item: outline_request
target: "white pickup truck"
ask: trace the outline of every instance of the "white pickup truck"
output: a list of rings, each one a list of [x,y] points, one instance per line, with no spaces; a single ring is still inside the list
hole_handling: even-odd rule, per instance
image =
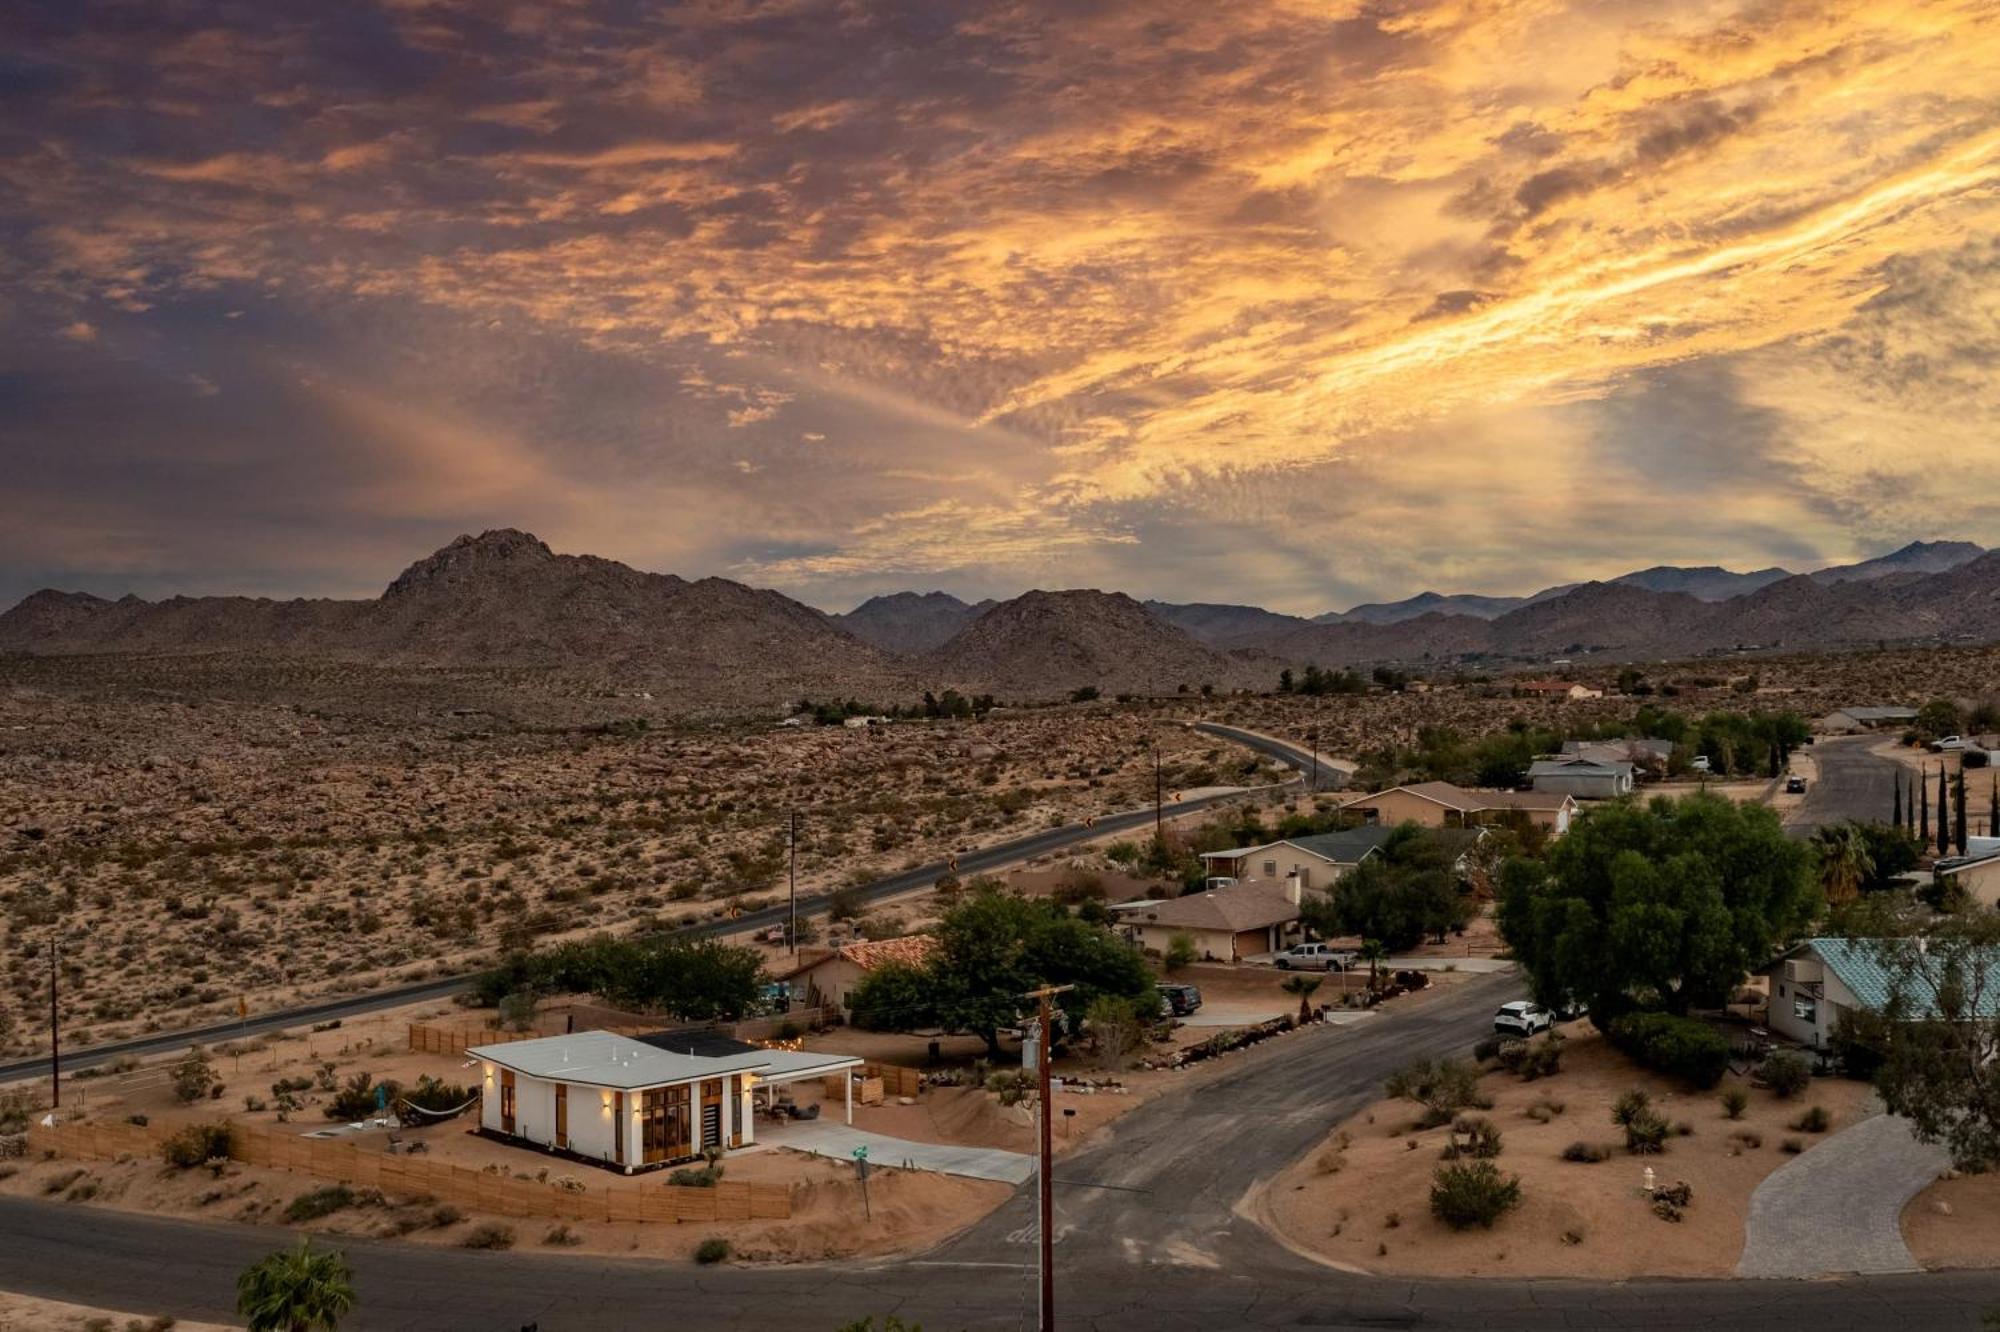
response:
[[[1280,969],[1322,970],[1330,972],[1347,970],[1358,961],[1358,954],[1352,950],[1343,950],[1324,943],[1301,943],[1279,952],[1273,958],[1274,965]]]

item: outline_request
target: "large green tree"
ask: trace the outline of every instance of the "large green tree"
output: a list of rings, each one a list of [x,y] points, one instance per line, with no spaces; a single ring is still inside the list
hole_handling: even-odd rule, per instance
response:
[[[2000,1169],[2000,918],[1989,912],[1968,912],[1946,918],[1901,922],[1906,934],[1878,938],[1867,945],[1889,976],[1889,1002],[1877,1021],[1851,1025],[1866,1043],[1869,1063],[1879,1059],[1875,1083],[1889,1111],[1907,1117],[1920,1141],[1944,1144],[1958,1168],[1976,1174]]]
[[[242,1272],[237,1280],[237,1312],[245,1317],[249,1332],[333,1332],[356,1300],[350,1267],[337,1251],[314,1250],[305,1238],[294,1248],[275,1251]]]
[[[1329,896],[1309,896],[1301,905],[1301,919],[1320,937],[1357,936],[1381,940],[1392,952],[1410,948],[1429,936],[1439,939],[1471,918],[1472,905],[1462,890],[1452,850],[1444,841],[1412,823],[1396,827],[1381,848],[1340,879]]]
[[[475,983],[475,993],[489,1004],[514,994],[592,993],[615,1005],[665,1013],[694,1022],[739,1018],[754,1005],[762,978],[761,960],[754,950],[707,939],[668,934],[647,934],[617,938],[601,935],[540,950],[512,954]]]
[[[1537,999],[1550,1003],[1582,1002],[1601,1021],[1636,1005],[1683,1013],[1695,1005],[1720,1005],[1749,971],[1806,928],[1822,904],[1810,849],[1786,836],[1774,813],[1764,806],[1735,804],[1712,794],[1604,806],[1581,818],[1551,851],[1545,866],[1518,860],[1504,866],[1499,925],[1527,972]]]
[[[1061,999],[1065,1010],[1084,1013],[1100,997],[1139,999],[1149,994],[1154,981],[1139,950],[1107,929],[1071,914],[1055,903],[1017,897],[992,887],[977,890],[945,913],[936,931],[938,946],[923,968],[881,968],[864,978],[849,997],[858,1021],[886,1030],[904,1030],[933,1023],[981,1036],[991,1054],[999,1054],[998,1030],[1016,1023],[1027,1008],[1024,993],[1045,985],[1072,985],[1075,990]]]

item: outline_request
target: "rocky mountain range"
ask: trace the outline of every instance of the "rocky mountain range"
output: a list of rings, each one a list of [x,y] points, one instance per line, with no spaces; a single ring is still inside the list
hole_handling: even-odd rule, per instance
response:
[[[2000,554],[1959,542],[1916,543],[1884,557],[1803,575],[1660,566],[1607,581],[1558,586],[1522,599],[1422,596],[1312,620],[1243,605],[1140,603],[1116,591],[1033,591],[1006,601],[970,604],[943,592],[882,596],[833,616],[777,593],[714,577],[691,581],[589,556],[559,555],[530,534],[504,529],[459,539],[409,567],[375,600],[276,600],[236,597],[108,598],[45,589],[0,616],[0,652],[48,655],[121,653],[160,656],[218,653],[452,667],[522,667],[639,681],[710,703],[749,705],[831,694],[889,703],[946,687],[1019,701],[1054,699],[1089,685],[1107,694],[1269,686],[1282,666],[1477,663],[1489,669],[1588,657],[1616,661],[1740,651],[2000,640]]]

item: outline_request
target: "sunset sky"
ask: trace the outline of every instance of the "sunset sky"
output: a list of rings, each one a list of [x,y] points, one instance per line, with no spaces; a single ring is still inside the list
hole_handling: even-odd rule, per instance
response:
[[[1457,0],[1397,3],[1050,0],[1046,3],[507,0],[0,0],[0,605],[44,584],[99,592],[366,595],[456,533],[506,525],[644,568],[768,584],[833,610],[885,589],[940,587],[971,597],[1077,585],[1311,613],[1424,589],[1512,592],[1664,562],[1812,568],[1924,537],[2000,540],[2000,2]]]

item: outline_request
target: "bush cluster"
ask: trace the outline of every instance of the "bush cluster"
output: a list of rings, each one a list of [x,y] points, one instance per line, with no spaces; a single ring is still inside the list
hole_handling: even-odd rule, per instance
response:
[[[1434,1215],[1454,1230],[1463,1230],[1475,1225],[1490,1229],[1501,1215],[1520,1204],[1521,1194],[1518,1176],[1503,1175],[1491,1161],[1477,1160],[1468,1162],[1442,1164],[1435,1170],[1429,1204]]]
[[[1681,1078],[1697,1088],[1711,1088],[1719,1082],[1728,1065],[1729,1047],[1725,1037],[1705,1022],[1670,1014],[1641,1012],[1626,1014],[1611,1021],[1607,1034],[1612,1044],[1647,1068]]]
[[[1490,1159],[1499,1155],[1502,1147],[1502,1133],[1491,1120],[1482,1116],[1460,1115],[1451,1125],[1451,1138],[1443,1152],[1443,1160],[1455,1160],[1465,1157],[1476,1159]]]
[[[1804,1091],[1811,1081],[1811,1069],[1803,1057],[1786,1051],[1779,1051],[1768,1056],[1760,1066],[1758,1076],[1779,1098],[1788,1099]]]
[[[1552,1031],[1533,1041],[1505,1041],[1499,1048],[1496,1056],[1501,1066],[1526,1082],[1553,1075],[1560,1071],[1563,1037]]]
[[[230,1154],[232,1135],[229,1124],[198,1124],[185,1127],[165,1139],[161,1145],[162,1157],[167,1165],[181,1169],[189,1169],[217,1160],[226,1160]]]
[[[1612,1120],[1625,1130],[1625,1149],[1632,1154],[1656,1154],[1664,1151],[1666,1140],[1671,1130],[1667,1121],[1652,1108],[1649,1095],[1642,1090],[1635,1089],[1622,1095],[1613,1107]]]

